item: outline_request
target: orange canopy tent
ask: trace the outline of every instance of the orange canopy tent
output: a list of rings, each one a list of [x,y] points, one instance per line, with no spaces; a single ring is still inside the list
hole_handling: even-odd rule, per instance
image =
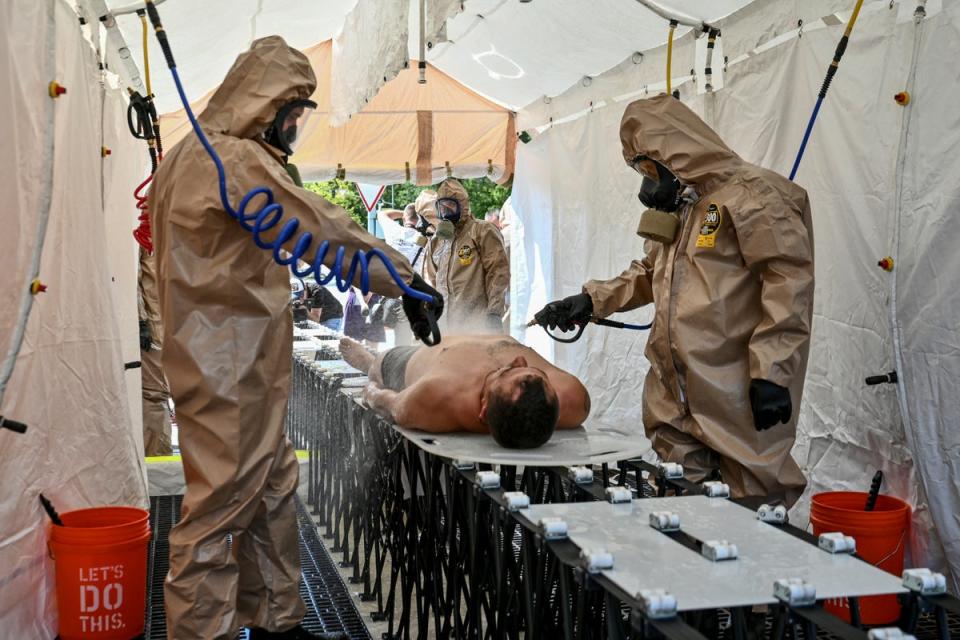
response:
[[[340,127],[330,127],[329,118],[332,41],[328,40],[305,50],[317,76],[318,86],[312,98],[318,105],[314,118],[320,119],[300,144],[292,160],[305,180],[325,180],[337,177],[357,182],[380,184],[411,182],[421,185],[433,184],[451,175],[464,178],[485,176],[495,181],[505,182],[512,176],[516,146],[515,114],[470,90],[428,63],[426,71],[426,84],[419,84],[415,61],[384,86],[365,108]],[[161,116],[161,129],[165,147],[170,148],[191,131],[185,112],[181,110]],[[212,92],[192,104],[196,113],[203,110]]]

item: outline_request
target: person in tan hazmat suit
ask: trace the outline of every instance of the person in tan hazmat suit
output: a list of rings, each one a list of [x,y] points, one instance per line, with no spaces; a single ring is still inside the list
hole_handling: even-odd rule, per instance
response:
[[[429,240],[425,250],[424,277],[438,289],[446,301],[447,309],[445,326],[458,333],[503,333],[502,317],[505,311],[505,300],[509,285],[509,265],[499,231],[493,224],[473,219],[467,191],[457,179],[448,178],[438,186],[437,199],[433,202],[438,220],[434,236]],[[418,207],[418,212],[426,216],[427,200]]]
[[[640,198],[650,209],[643,214],[638,233],[647,238],[644,257],[614,279],[587,281],[581,294],[549,304],[534,317],[543,326],[571,331],[575,324],[654,303],[656,312],[646,351],[651,367],[644,386],[643,417],[646,432],[661,459],[682,464],[688,478],[698,482],[718,471],[734,497],[763,497],[793,505],[806,483],[790,452],[795,439],[796,407],[800,403],[809,346],[814,290],[813,242],[808,197],[803,189],[779,175],[741,160],[692,110],[667,94],[630,103],[621,121],[623,159],[643,176]]]
[[[172,429],[168,407],[169,391],[161,365],[162,341],[162,326],[157,295],[155,257],[141,246],[140,251],[138,289],[138,304],[140,335],[141,359],[142,405],[144,446],[146,456],[167,456],[172,454]]]
[[[179,640],[234,639],[242,626],[252,627],[251,638],[316,638],[300,625],[306,610],[299,594],[301,577],[294,497],[298,482],[298,461],[283,428],[291,376],[292,322],[288,269],[275,263],[270,252],[256,247],[252,235],[226,213],[219,198],[216,166],[193,134],[168,153],[155,176],[149,201],[153,220],[164,337],[163,364],[176,405],[186,485],[181,521],[170,533],[170,568],[165,587],[168,638]],[[307,58],[275,35],[257,40],[237,59],[198,120],[226,167],[228,193],[235,207],[243,194],[258,186],[268,187],[285,209],[285,217],[298,216],[301,229],[333,244],[325,263],[331,267],[337,246],[345,246],[348,258],[357,251],[378,248],[388,256],[405,282],[415,289],[435,295],[400,254],[368,234],[341,209],[309,191],[297,187],[285,168],[287,145],[276,142],[277,134],[288,144],[297,132],[285,126],[292,105],[301,108],[317,84]],[[371,260],[370,287],[377,293],[400,298],[402,291],[378,260]],[[296,237],[282,246],[291,250]],[[407,313],[416,316],[416,304]]]

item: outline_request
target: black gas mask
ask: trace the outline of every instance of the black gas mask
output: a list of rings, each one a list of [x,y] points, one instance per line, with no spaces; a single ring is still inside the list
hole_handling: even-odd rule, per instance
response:
[[[434,229],[430,222],[423,215],[418,213],[417,216],[417,222],[413,228],[418,234],[416,241],[417,244],[422,247],[426,245],[428,239],[434,235]]]
[[[660,163],[641,156],[636,162],[646,162],[655,165],[658,178],[654,179],[644,172],[639,198],[644,205],[650,208],[665,212],[674,212],[679,209],[682,201],[683,186],[678,178]]]
[[[297,141],[305,138],[304,131],[306,123],[312,113],[316,109],[317,105],[314,101],[306,99],[298,99],[284,105],[278,112],[274,120],[264,133],[264,139],[267,143],[281,151],[288,156],[293,155]]]
[[[440,220],[436,228],[436,234],[439,239],[447,239],[452,238],[455,234],[455,227],[461,218],[461,209],[459,201],[451,197],[443,197],[436,200],[436,208],[438,216]]]
[[[676,213],[682,207],[684,187],[679,179],[662,164],[643,156],[638,156],[631,165],[643,175],[639,199],[648,209],[642,214],[637,233],[642,237],[666,244],[673,243],[679,226],[679,218]],[[651,175],[655,170],[656,178]]]

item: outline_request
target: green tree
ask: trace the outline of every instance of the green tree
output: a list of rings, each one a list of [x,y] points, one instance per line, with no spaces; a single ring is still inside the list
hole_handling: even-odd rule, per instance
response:
[[[354,183],[337,179],[321,182],[314,182],[306,183],[304,187],[346,210],[355,221],[365,229],[367,228],[367,213]]]
[[[366,228],[367,224],[367,213],[353,182],[335,179],[330,181],[306,183],[305,187],[346,210],[357,223]],[[471,211],[474,217],[482,219],[488,210],[499,209],[510,195],[511,185],[501,186],[484,177],[479,179],[460,179],[470,197]],[[419,194],[426,189],[436,190],[439,185],[419,186],[408,183],[387,186],[382,201],[385,206],[402,210],[407,204],[414,202]]]

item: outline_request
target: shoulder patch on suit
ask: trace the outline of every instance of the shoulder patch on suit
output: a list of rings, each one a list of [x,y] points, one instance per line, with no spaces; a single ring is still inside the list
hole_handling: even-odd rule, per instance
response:
[[[469,245],[464,245],[459,248],[457,253],[461,266],[469,266],[473,262],[475,255],[473,248]]]
[[[715,248],[716,234],[722,222],[722,215],[719,207],[716,203],[710,202],[703,218],[697,239],[696,246],[703,248]]]

